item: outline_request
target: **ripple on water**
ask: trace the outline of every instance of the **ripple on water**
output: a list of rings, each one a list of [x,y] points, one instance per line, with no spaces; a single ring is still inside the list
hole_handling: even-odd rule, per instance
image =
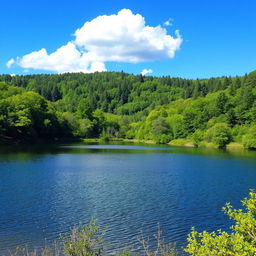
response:
[[[220,209],[226,202],[231,201],[235,206],[239,206],[240,201],[256,183],[256,168],[255,155],[231,155],[221,151],[208,152],[195,149],[187,149],[183,151],[177,148],[152,146],[130,145],[73,145],[51,149],[27,151],[13,153],[8,151],[0,153],[0,253],[6,252],[7,248],[12,249],[26,244],[36,246],[41,246],[45,244],[45,239],[51,241],[70,231],[70,229],[81,222],[87,223],[92,217],[96,217],[102,227],[109,226],[105,239],[111,243],[107,245],[108,253],[127,247],[140,248],[138,236],[143,229],[145,236],[154,234],[157,230],[157,223],[159,222],[165,240],[169,242],[177,242],[178,246],[185,246],[187,236],[193,225],[198,230],[207,230],[212,231],[221,228],[226,229],[231,224],[227,217],[223,215]]]

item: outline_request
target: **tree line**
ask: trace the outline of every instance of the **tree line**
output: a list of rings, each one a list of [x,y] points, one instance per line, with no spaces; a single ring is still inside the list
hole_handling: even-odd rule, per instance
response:
[[[174,78],[169,76],[157,77],[127,74],[123,72],[97,72],[92,74],[74,73],[69,73],[57,75],[32,75],[20,76],[0,75],[0,122],[1,140],[47,140],[58,139],[67,137],[90,138],[104,137],[149,140],[159,143],[167,143],[171,141],[189,141],[194,145],[213,144],[220,147],[224,147],[231,142],[237,142],[242,144],[247,148],[256,148],[256,129],[255,125],[256,117],[256,71],[242,77],[224,77],[205,79],[190,79]]]

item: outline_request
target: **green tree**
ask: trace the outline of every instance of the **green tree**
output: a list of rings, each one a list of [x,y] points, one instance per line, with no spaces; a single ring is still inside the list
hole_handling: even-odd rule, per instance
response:
[[[94,127],[93,121],[92,121],[88,119],[80,119],[79,122],[79,126],[78,130],[79,128],[78,135],[79,137],[88,138],[91,136],[92,136],[93,127]]]
[[[92,119],[92,109],[87,99],[83,98],[84,99],[81,99],[79,103],[77,109],[77,113],[76,111],[78,118],[83,119]]]
[[[179,114],[174,114],[167,118],[167,121],[170,127],[172,133],[173,139],[181,138],[184,137],[186,130],[185,132],[184,125],[184,119],[183,115]]]
[[[217,96],[216,100],[216,104],[215,106],[216,110],[216,114],[219,115],[224,113],[225,112],[225,108],[228,100],[228,98],[224,92],[222,92]]]
[[[104,115],[104,112],[99,109],[97,109],[93,112],[93,116],[94,120],[93,119],[94,125],[94,134],[97,136],[99,136],[105,128],[106,123],[106,119]]]
[[[227,122],[230,127],[234,127],[237,123],[237,120],[234,109],[229,109],[227,113],[226,114],[227,118]]]
[[[235,77],[237,78],[234,80],[234,88],[237,89],[241,87],[241,81],[239,77]]]
[[[254,127],[250,128],[249,132],[242,137],[242,142],[244,147],[248,149],[256,149],[256,126],[252,126]]]
[[[200,142],[202,142],[204,138],[204,132],[200,130],[196,130],[192,135],[192,141],[194,146],[197,147],[199,146]]]
[[[226,123],[216,123],[214,126],[207,131],[206,135],[210,141],[211,141],[221,148],[225,147],[230,141],[231,143],[231,130]]]
[[[72,131],[73,135],[78,136],[79,136],[80,132],[80,125],[78,120],[74,114],[69,112],[64,112],[63,114],[62,112],[62,117],[65,121],[66,125],[68,128],[68,129]]]
[[[249,73],[247,78],[246,81],[246,85],[252,87],[256,87],[256,71],[252,71],[254,72]]]
[[[158,143],[166,143],[170,141],[171,139],[170,135],[168,135],[170,132],[170,128],[164,117],[160,117],[156,119],[152,122],[151,132],[153,140]]]

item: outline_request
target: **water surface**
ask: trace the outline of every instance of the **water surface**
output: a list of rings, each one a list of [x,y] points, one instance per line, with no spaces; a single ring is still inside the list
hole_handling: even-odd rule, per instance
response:
[[[228,218],[221,211],[221,207],[227,202],[232,202],[236,207],[240,207],[240,200],[248,194],[249,188],[256,188],[256,153],[244,151],[233,153],[217,150],[180,148],[152,145],[89,145],[78,144],[74,145],[65,145],[17,148],[0,147],[0,254],[19,246],[39,247],[53,240],[58,238],[80,222],[87,222],[94,216],[102,227],[109,226],[105,239],[109,241],[108,250],[119,250],[127,246],[138,247],[138,235],[141,229],[148,235],[156,232],[159,221],[166,241],[176,242],[179,247],[185,245],[187,236],[193,225],[198,231],[205,230],[212,231],[221,228],[226,230],[231,223]]]

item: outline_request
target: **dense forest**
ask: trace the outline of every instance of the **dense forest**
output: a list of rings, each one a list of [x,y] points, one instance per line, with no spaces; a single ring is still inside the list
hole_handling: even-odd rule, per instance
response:
[[[256,149],[256,71],[241,77],[225,77],[191,80],[166,76],[160,77],[133,75],[122,72],[105,72],[89,74],[77,73],[70,73],[55,75],[30,75],[22,76],[0,75],[0,142],[25,142],[53,141],[65,138],[101,138],[106,139],[121,138],[153,141],[157,143],[186,144],[197,146],[211,146],[224,147],[229,144],[243,145],[245,148]]]

